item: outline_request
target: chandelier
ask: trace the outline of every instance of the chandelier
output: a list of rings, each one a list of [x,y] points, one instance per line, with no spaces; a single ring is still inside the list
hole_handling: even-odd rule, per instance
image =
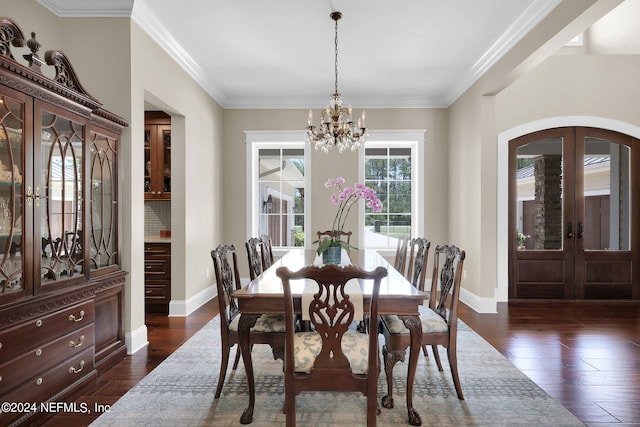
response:
[[[342,18],[342,13],[338,12],[334,12],[329,15],[335,22],[335,91],[331,97],[329,104],[321,113],[321,122],[318,128],[312,125],[313,121],[313,112],[309,109],[308,121],[308,125],[306,133],[306,141],[314,144],[315,148],[327,154],[335,145],[340,153],[349,148],[352,152],[362,147],[367,137],[367,130],[365,126],[365,114],[364,110],[356,125],[352,121],[352,107],[342,107],[342,98],[338,90],[338,20]]]

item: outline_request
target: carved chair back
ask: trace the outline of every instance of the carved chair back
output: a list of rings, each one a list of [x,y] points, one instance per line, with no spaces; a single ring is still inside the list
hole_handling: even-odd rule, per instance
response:
[[[448,324],[450,329],[450,333],[455,334],[457,326],[457,314],[463,265],[466,253],[454,245],[439,245],[435,248],[434,255],[434,264],[429,307],[443,318]]]
[[[406,264],[407,252],[408,248],[409,236],[403,235],[399,237],[395,256],[394,263],[394,268],[400,272],[404,276],[406,273]]]
[[[241,287],[237,261],[237,253],[235,245],[219,245],[215,250],[211,251],[214,266],[218,296],[219,308],[221,320],[220,320],[223,336],[228,335],[230,323],[239,315],[239,310],[235,299],[232,294]]]
[[[425,291],[424,287],[426,276],[428,256],[431,243],[427,238],[414,238],[410,244],[411,248],[406,277],[411,282],[413,286],[422,291]]]
[[[263,262],[265,249],[263,240],[256,237],[252,237],[245,243],[247,254],[248,263],[249,269],[250,277],[251,281],[263,273]]]
[[[334,239],[336,239],[345,240],[342,238],[346,236],[346,240],[347,244],[350,244],[350,239],[352,235],[352,231],[346,231],[326,230],[324,231],[317,231],[317,235],[319,240],[323,237],[328,237]]]
[[[263,270],[265,270],[273,265],[274,259],[273,254],[271,237],[267,234],[263,234],[260,238],[262,239],[263,245],[262,258]]]

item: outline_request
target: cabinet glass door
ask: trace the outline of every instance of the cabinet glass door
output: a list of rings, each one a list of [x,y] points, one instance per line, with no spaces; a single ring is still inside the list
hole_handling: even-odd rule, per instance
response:
[[[23,193],[24,155],[23,151],[24,139],[24,130],[31,125],[25,123],[25,116],[26,100],[18,100],[0,93],[0,292],[3,298],[11,293],[16,295],[28,290],[25,286],[23,249],[24,245],[22,232],[23,228]]]
[[[162,143],[162,159],[163,163],[162,167],[163,185],[163,193],[171,193],[171,131],[170,126],[159,126],[159,133],[161,133]]]
[[[105,135],[92,132],[91,137],[90,172],[91,176],[90,213],[91,232],[90,239],[90,269],[94,270],[112,265],[117,266],[117,229],[116,225],[118,208],[116,176],[117,170],[117,149],[118,139],[114,136]]]
[[[36,224],[40,223],[40,241],[36,235],[36,248],[41,241],[40,251],[41,259],[40,271],[41,285],[83,275],[83,240],[82,207],[83,151],[84,125],[60,112],[41,111],[39,156],[40,160],[40,173],[34,181],[34,189],[37,217]]]

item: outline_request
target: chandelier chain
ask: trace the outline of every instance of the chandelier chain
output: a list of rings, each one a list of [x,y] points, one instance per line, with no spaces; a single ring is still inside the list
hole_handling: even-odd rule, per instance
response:
[[[335,47],[335,93],[339,93],[338,90],[338,20],[335,20],[335,41],[334,39]]]

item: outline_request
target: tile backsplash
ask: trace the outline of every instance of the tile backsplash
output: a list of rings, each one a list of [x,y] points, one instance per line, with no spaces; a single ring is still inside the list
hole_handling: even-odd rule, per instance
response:
[[[144,208],[145,220],[144,227],[146,236],[159,236],[161,230],[171,230],[171,201],[144,201]]]

